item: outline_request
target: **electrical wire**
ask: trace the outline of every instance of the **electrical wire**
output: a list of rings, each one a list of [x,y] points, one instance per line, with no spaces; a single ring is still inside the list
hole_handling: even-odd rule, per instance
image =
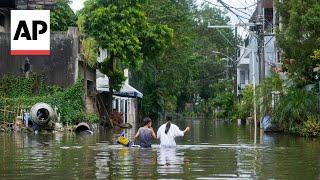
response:
[[[248,9],[234,7],[227,4],[229,8],[239,11],[239,12],[248,16],[251,16],[251,14],[243,11],[243,10],[247,10]],[[204,2],[205,2],[212,5],[219,7],[226,8],[225,6],[216,4],[211,2],[207,0],[204,0]]]
[[[244,3],[240,0],[238,2],[245,7],[241,8],[242,9],[246,10],[252,7],[257,5],[257,3],[256,3],[249,5],[248,5],[247,1],[245,1],[247,5],[247,6],[243,4]]]
[[[236,13],[230,8],[228,4],[227,4],[221,0],[216,0],[221,4],[228,10],[232,13],[243,23],[245,22],[241,19],[243,18],[244,19],[249,19],[247,18],[246,18]]]
[[[229,39],[220,31],[222,30],[216,29],[220,34],[227,42],[227,43],[233,47],[235,47],[235,45],[231,43]]]
[[[244,20],[249,20],[254,16],[254,13],[252,13],[253,15],[250,15],[249,13],[242,11],[245,10],[250,10],[251,7],[253,7],[258,4],[258,0],[257,2],[256,0],[254,4],[247,5],[246,7],[241,7],[243,8],[232,6],[228,4],[222,0],[216,0],[217,2],[221,4],[222,5],[219,5],[209,1],[210,0],[204,0],[204,2],[206,2],[210,4],[218,7],[222,7],[226,9],[236,17],[240,22],[245,23]],[[250,30],[246,27],[244,27],[240,26],[245,29],[246,32]],[[240,3],[244,6],[245,6],[241,1]],[[223,35],[220,30],[219,33]],[[231,43],[227,41],[229,44],[233,44]],[[245,31],[242,31],[242,35],[244,32]],[[224,39],[225,39],[227,40],[228,39],[224,37]],[[246,3],[247,4],[248,4],[247,0]],[[247,16],[249,17],[246,17]]]
[[[240,1],[242,0],[237,1],[239,2],[245,7],[236,7],[229,5],[228,5],[230,8],[237,9],[247,10],[252,7],[257,5],[257,2],[249,5],[250,4],[246,2],[247,6],[243,5],[244,4]],[[210,1],[205,0],[204,1],[208,2]],[[213,4],[214,3],[210,2],[211,3]]]

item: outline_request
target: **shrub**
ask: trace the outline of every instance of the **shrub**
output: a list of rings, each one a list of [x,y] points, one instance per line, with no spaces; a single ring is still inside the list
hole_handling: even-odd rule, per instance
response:
[[[301,128],[299,130],[299,134],[303,136],[311,136],[315,137],[316,136],[320,136],[320,119],[319,115],[317,116],[311,115],[313,116],[308,116],[307,121],[304,121]]]
[[[275,91],[279,92],[280,93],[280,97],[283,93],[283,88],[284,90],[283,84],[284,84],[279,75],[274,73],[269,77],[267,78],[263,81],[263,83],[258,86],[256,91],[257,95],[256,97],[258,98],[256,100],[258,108],[259,107],[261,107],[261,111],[258,111],[259,115],[258,115],[260,118],[264,116],[269,113],[269,111],[272,107],[272,92]]]
[[[253,96],[253,87],[252,85],[247,85],[243,91],[241,101],[236,104],[235,108],[235,112],[233,118],[234,119],[244,119],[252,115],[254,111]]]
[[[310,116],[317,113],[317,97],[315,93],[309,92],[303,89],[290,89],[287,93],[280,97],[280,101],[278,105],[277,105],[272,113],[273,121],[281,128],[292,133],[297,133],[299,130],[299,128],[308,118]]]

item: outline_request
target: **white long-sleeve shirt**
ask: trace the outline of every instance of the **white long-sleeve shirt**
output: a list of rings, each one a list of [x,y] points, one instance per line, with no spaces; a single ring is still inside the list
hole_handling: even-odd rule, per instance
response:
[[[166,125],[167,123],[160,126],[157,132],[157,138],[160,139],[160,146],[165,147],[169,147],[176,146],[175,137],[184,136],[184,132],[183,131],[179,129],[179,127],[174,124],[171,123],[171,125],[169,130],[166,135],[166,132],[165,134]]]

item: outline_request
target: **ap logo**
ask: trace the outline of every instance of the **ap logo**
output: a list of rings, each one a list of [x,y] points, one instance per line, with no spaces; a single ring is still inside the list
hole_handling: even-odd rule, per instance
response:
[[[11,55],[50,55],[50,10],[11,10]]]

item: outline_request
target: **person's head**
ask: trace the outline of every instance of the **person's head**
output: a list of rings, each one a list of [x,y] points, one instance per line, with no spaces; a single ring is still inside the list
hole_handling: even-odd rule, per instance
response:
[[[165,134],[167,134],[171,126],[172,117],[171,116],[167,116],[166,118],[167,122],[165,130]]]
[[[166,116],[166,121],[172,121],[172,117],[170,116]]]
[[[152,124],[151,118],[147,117],[146,116],[143,120],[143,126],[148,126],[148,128],[150,128]]]

